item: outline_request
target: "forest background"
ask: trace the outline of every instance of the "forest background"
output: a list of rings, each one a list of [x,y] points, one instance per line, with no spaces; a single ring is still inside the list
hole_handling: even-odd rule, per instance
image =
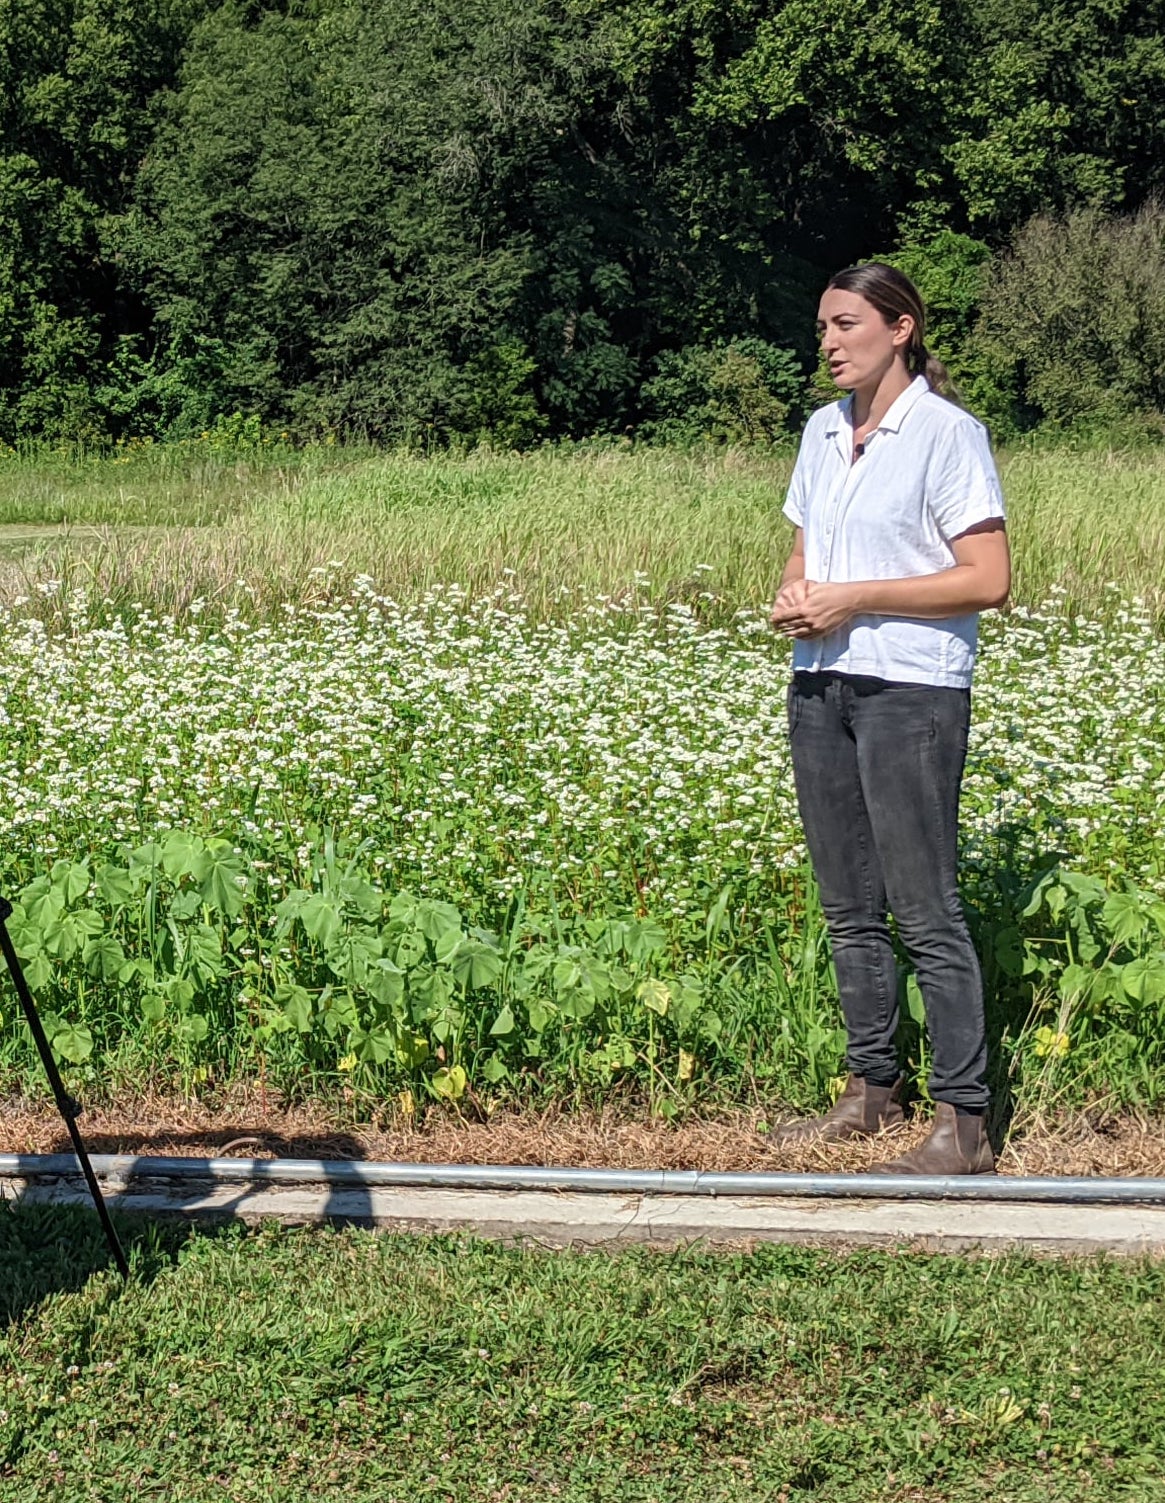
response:
[[[601,434],[670,439],[772,440],[794,432],[817,395],[812,317],[823,280],[840,265],[877,254],[893,259],[919,281],[932,307],[932,344],[1000,440],[1037,428],[1161,434],[1165,397],[1165,4],[1156,0],[874,0],[859,11],[849,0],[419,0],[209,4],[206,0],[0,0],[0,441],[96,444],[239,429],[397,444],[485,441],[506,447]]]

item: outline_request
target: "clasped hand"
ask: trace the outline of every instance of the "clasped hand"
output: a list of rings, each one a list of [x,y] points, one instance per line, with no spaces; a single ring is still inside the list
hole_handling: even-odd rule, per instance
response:
[[[825,635],[839,628],[855,613],[856,608],[851,587],[843,583],[820,582],[799,578],[784,586],[778,594],[770,617],[771,623],[782,634],[797,638],[811,638]]]

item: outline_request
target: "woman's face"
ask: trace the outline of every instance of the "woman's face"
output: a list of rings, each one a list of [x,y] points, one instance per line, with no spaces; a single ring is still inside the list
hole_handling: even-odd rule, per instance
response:
[[[845,390],[874,390],[899,357],[905,357],[913,333],[913,321],[907,314],[891,325],[876,308],[858,293],[829,288],[820,301],[817,325],[819,339],[833,379]]]

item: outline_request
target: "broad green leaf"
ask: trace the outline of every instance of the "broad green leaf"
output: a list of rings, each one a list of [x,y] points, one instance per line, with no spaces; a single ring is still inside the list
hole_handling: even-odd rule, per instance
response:
[[[22,968],[29,988],[34,992],[42,990],[51,984],[55,975],[54,967],[46,953],[42,950],[23,960]]]
[[[426,971],[422,969],[417,971],[410,979],[410,999],[414,1021],[420,1024],[434,1017],[450,1004],[455,990],[455,982],[450,972],[442,969]]]
[[[51,870],[51,878],[53,885],[62,895],[66,904],[77,902],[88,892],[92,878],[87,862],[75,863],[64,860],[57,860]]]
[[[435,944],[442,936],[450,932],[462,933],[463,921],[459,910],[451,904],[434,900],[426,899],[419,902],[416,907],[415,922],[426,938]]]
[[[491,1084],[496,1084],[505,1079],[509,1076],[509,1072],[503,1060],[496,1054],[489,1057],[482,1068],[483,1077]]]
[[[671,1001],[671,990],[665,983],[657,979],[648,979],[641,982],[637,989],[637,998],[649,1010],[663,1017],[667,1014]]]
[[[1095,939],[1090,922],[1088,912],[1084,905],[1079,904],[1069,913],[1068,922],[1075,936],[1075,947],[1078,960],[1085,965],[1090,965],[1101,953],[1102,947]]]
[[[598,953],[611,957],[628,954],[628,946],[631,929],[630,923],[624,920],[612,919],[601,923],[600,935],[596,936]]]
[[[466,1072],[459,1064],[451,1067],[439,1069],[432,1078],[431,1085],[437,1095],[447,1100],[456,1101],[464,1094],[467,1082]]]
[[[198,1044],[204,1041],[208,1034],[209,1028],[208,1020],[203,1015],[193,1013],[181,1017],[174,1022],[174,1032],[176,1037],[186,1044]]]
[[[411,924],[416,912],[418,901],[415,895],[407,891],[402,891],[392,898],[389,905],[389,917],[391,921]]]
[[[200,837],[188,831],[174,830],[167,835],[161,849],[161,864],[167,876],[175,880],[195,875],[199,858],[204,850],[204,843]]]
[[[313,1007],[311,995],[305,988],[296,984],[284,984],[276,987],[274,998],[276,1004],[299,1033],[304,1034],[311,1032],[313,1016]]]
[[[326,947],[330,945],[343,929],[342,915],[338,905],[332,899],[320,894],[313,894],[305,901],[299,904],[296,915],[309,936]]]
[[[1102,909],[1102,921],[1113,944],[1121,945],[1127,944],[1137,939],[1144,933],[1149,917],[1137,893],[1127,891],[1109,896]]]
[[[39,926],[30,921],[22,906],[18,903],[13,905],[13,909],[6,926],[16,952],[21,958],[29,958],[41,951],[41,935]]]
[[[344,990],[332,990],[325,988],[320,997],[317,1004],[329,1037],[334,1038],[343,1030],[354,1028],[358,1022],[358,1011],[353,997]]]
[[[140,871],[147,873],[162,866],[163,856],[162,846],[156,842],[148,842],[130,852],[129,863],[131,871]]]
[[[580,987],[563,993],[558,1000],[559,1009],[563,1016],[583,1021],[592,1016],[596,1005],[593,995],[587,990]]]
[[[42,934],[58,922],[66,909],[65,899],[61,892],[46,886],[34,895],[27,889],[22,896],[22,905],[29,924],[35,927]]]
[[[650,919],[634,920],[628,927],[627,952],[633,961],[640,962],[664,948],[667,942],[667,933],[657,921]]]
[[[311,899],[314,895],[311,891],[302,889],[292,889],[275,907],[274,912],[279,921],[289,923],[297,917],[300,911]]]
[[[993,951],[995,959],[1000,968],[1006,975],[1017,978],[1023,974],[1024,962],[1024,943],[1020,930],[1012,925],[997,932],[994,938]]]
[[[165,996],[158,993],[147,993],[142,997],[140,1005],[143,1015],[148,1022],[156,1024],[161,1021],[165,1013],[167,1005],[167,1000]]]
[[[408,930],[400,936],[396,944],[395,957],[396,964],[403,970],[409,970],[421,964],[427,957],[427,946],[424,936],[417,930]]]
[[[440,933],[434,941],[434,954],[438,964],[449,965],[457,954],[463,943],[463,936],[460,928],[449,928]]]
[[[515,1020],[509,1005],[504,1005],[489,1031],[491,1036],[506,1036],[512,1033],[515,1027]]]
[[[565,958],[557,961],[554,966],[552,977],[556,995],[560,996],[578,989],[582,980],[582,970],[577,960],[572,958]]]
[[[581,984],[599,1002],[605,1002],[609,997],[611,990],[609,969],[605,962],[598,958],[584,953],[579,958],[578,962]]]
[[[203,906],[201,895],[196,889],[187,889],[175,893],[167,910],[168,915],[181,923],[197,917]]]
[[[689,976],[682,976],[673,990],[671,1005],[671,1015],[677,1029],[681,1033],[685,1032],[698,1014],[703,1002],[702,988],[696,978]]]
[[[207,841],[194,860],[192,874],[198,880],[203,900],[214,910],[232,918],[241,911],[246,901],[246,868],[229,841],[216,838]]]
[[[446,1004],[430,1022],[430,1032],[441,1044],[451,1044],[463,1023],[463,1015],[456,1007]]]
[[[1103,902],[1108,895],[1107,890],[1099,879],[1091,875],[1061,870],[1058,874],[1059,882],[1082,902],[1088,904]]]
[[[153,963],[149,959],[134,958],[126,960],[118,974],[118,981],[123,985],[134,979],[139,979],[148,984],[152,984],[155,975]]]
[[[527,1002],[526,1007],[527,1018],[531,1029],[536,1033],[542,1033],[550,1023],[554,1014],[554,1010],[547,1002],[533,997]]]
[[[186,965],[203,982],[215,980],[223,974],[220,932],[206,924],[200,924],[185,932],[184,936],[185,946],[184,958]]]
[[[451,970],[466,992],[492,986],[502,974],[503,966],[502,959],[494,949],[479,940],[464,940],[453,957]]]
[[[398,1050],[394,1033],[383,1027],[377,1027],[368,1031],[358,1043],[354,1040],[359,1058],[366,1062],[382,1064],[393,1058]]]
[[[326,953],[327,963],[333,974],[351,984],[364,985],[369,971],[382,956],[382,942],[378,934],[370,929],[353,929],[339,935],[328,947]]]
[[[1136,959],[1121,967],[1121,984],[1130,998],[1143,1004],[1155,1004],[1165,1000],[1165,953],[1159,952],[1151,956]]]
[[[540,943],[531,946],[526,952],[522,960],[521,973],[528,980],[536,980],[547,973],[555,962],[555,952],[550,946]]]
[[[101,917],[96,911],[87,909],[60,915],[55,922],[42,928],[42,936],[45,949],[50,954],[67,961],[80,951],[88,940],[102,932],[103,924]]]
[[[430,1052],[429,1042],[423,1036],[406,1030],[398,1036],[396,1056],[398,1061],[403,1067],[411,1069],[420,1066],[428,1059]]]
[[[63,1059],[75,1064],[80,1064],[93,1053],[93,1037],[88,1027],[82,1024],[73,1024],[64,1022],[53,1031],[50,1040],[54,1052]]]
[[[363,917],[369,920],[380,920],[383,908],[383,895],[364,878],[357,875],[343,877],[338,885],[340,897],[346,902],[359,909]]]
[[[112,936],[104,935],[88,939],[83,948],[82,959],[90,975],[106,980],[118,979],[127,959],[119,942]]]
[[[136,875],[127,868],[112,864],[106,864],[98,871],[97,882],[98,893],[109,906],[114,908],[122,906],[132,901],[138,892],[139,882]]]
[[[195,988],[188,979],[176,977],[170,977],[160,983],[158,989],[164,992],[172,1006],[181,1011],[187,1010],[193,1002],[195,994]]]
[[[361,984],[383,1006],[394,1009],[398,1007],[404,996],[405,982],[404,975],[390,959],[382,956],[374,960],[366,967]]]

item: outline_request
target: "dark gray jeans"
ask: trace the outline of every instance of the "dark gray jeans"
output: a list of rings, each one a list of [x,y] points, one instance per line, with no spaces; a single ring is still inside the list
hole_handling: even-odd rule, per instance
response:
[[[790,738],[798,802],[829,931],[848,1040],[847,1067],[874,1084],[890,1085],[900,1072],[894,1043],[898,1020],[896,968],[887,921],[888,906],[916,973],[925,1006],[934,1062],[928,1085],[934,1099],[979,1112],[987,1106],[986,1047],[981,975],[957,890],[957,819],[970,716],[970,691],[830,673],[796,673],[788,694]]]

